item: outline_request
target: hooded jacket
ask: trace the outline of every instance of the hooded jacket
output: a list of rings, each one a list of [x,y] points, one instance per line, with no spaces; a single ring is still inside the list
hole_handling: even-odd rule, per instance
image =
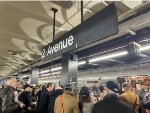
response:
[[[24,110],[27,111],[28,111],[28,106],[29,108],[31,104],[30,93],[26,91],[24,91],[20,94],[19,99],[19,101],[22,101],[25,105]]]
[[[98,102],[93,106],[92,113],[134,113],[133,109],[127,104],[121,101],[116,94],[109,94],[105,96],[103,100]]]

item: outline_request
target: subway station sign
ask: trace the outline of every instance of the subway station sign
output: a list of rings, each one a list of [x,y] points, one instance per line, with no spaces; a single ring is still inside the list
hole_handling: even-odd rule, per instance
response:
[[[94,15],[71,30],[54,41],[43,48],[42,53],[42,60],[47,60],[60,55],[69,51],[82,47],[95,42],[102,39],[117,33],[118,31],[118,24],[117,13],[116,8],[114,4],[112,4],[110,5]]]

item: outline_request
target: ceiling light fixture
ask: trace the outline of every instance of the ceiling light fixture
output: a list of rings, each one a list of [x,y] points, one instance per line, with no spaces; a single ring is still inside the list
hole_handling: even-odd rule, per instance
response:
[[[86,64],[86,61],[82,61],[78,62],[78,65],[81,65]]]
[[[100,57],[89,59],[89,62],[94,62],[103,60],[108,59],[109,59],[121,56],[127,55],[129,53],[126,51],[122,51],[124,52],[121,52],[110,54],[109,55]]]
[[[150,45],[146,45],[148,46],[144,46],[140,48],[140,51],[143,51],[150,50]]]
[[[51,72],[61,70],[63,68],[60,66],[58,67],[51,68]]]
[[[29,77],[31,75],[23,75],[23,78]]]
[[[40,71],[40,74],[42,74],[50,72],[50,70],[44,70]]]
[[[62,68],[62,66],[58,66],[60,67],[55,67],[51,69],[51,72],[61,70]],[[78,62],[78,65],[81,65],[86,64],[86,61],[82,61]]]
[[[131,34],[131,35],[135,36],[136,34],[136,32],[130,29],[125,30]]]

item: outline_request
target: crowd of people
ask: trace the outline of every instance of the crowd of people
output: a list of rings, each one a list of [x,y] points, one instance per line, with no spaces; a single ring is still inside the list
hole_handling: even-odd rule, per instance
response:
[[[117,83],[113,81],[108,81],[105,83],[99,86],[99,92],[98,97],[93,95],[89,87],[85,86],[84,86],[80,89],[79,94],[75,94],[75,89],[74,85],[70,83],[66,83],[66,84],[60,87],[61,86],[56,86],[55,84],[50,82],[45,85],[41,86],[41,85],[30,86],[29,84],[25,83],[21,84],[19,79],[14,78],[16,77],[11,77],[6,80],[6,85],[0,88],[0,113],[149,113],[150,105],[149,99],[150,95],[149,86],[145,86],[144,84],[141,84],[141,89],[142,90],[138,91],[133,90],[132,85],[131,83],[127,82],[124,83],[123,86],[124,91],[120,91],[120,89]]]

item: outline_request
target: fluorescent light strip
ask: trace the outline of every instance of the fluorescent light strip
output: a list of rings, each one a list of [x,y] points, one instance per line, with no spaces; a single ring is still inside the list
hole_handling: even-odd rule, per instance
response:
[[[140,51],[143,51],[150,50],[150,45],[142,47],[141,46]]]
[[[24,75],[23,78],[29,77],[31,75]]]
[[[60,65],[59,67],[55,67],[51,69],[51,72],[61,70],[62,68]]]
[[[82,61],[78,62],[78,65],[81,65],[86,64],[86,61]]]
[[[95,58],[89,59],[89,62],[94,62],[103,60],[108,59],[109,59],[121,56],[127,55],[129,53],[127,51],[123,51],[123,52],[114,53],[109,55]]]
[[[50,72],[50,70],[44,70],[39,73],[42,74]]]
[[[58,67],[53,68],[52,67],[51,72],[61,70],[63,68],[60,66]],[[82,61],[77,64],[80,65],[86,64],[86,61]]]

